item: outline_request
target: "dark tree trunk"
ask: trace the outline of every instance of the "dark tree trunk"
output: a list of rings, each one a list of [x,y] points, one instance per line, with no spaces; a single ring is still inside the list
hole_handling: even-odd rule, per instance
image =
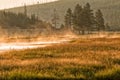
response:
[[[85,33],[84,29],[83,31],[82,29],[82,35],[86,34]]]

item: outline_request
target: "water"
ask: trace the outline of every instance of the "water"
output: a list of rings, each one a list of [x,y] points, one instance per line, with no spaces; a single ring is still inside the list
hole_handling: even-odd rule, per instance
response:
[[[62,43],[66,41],[67,40],[63,40],[59,41],[54,41],[40,42],[20,42],[12,43],[14,42],[10,43],[0,43],[0,52],[4,52],[10,50],[18,50],[27,49],[31,49],[35,48],[44,47],[54,44]]]

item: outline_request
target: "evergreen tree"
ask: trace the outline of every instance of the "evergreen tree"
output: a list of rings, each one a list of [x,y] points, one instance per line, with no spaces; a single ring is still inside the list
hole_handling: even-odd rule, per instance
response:
[[[35,23],[37,19],[36,20],[36,16],[37,15],[33,14],[31,16],[31,23],[34,24]]]
[[[27,16],[27,7],[25,3],[24,6],[24,15]]]
[[[111,30],[110,29],[110,25],[107,23],[106,22],[105,29],[107,31]]]
[[[76,5],[74,10],[72,14],[72,10],[70,8],[68,9],[66,14],[65,17],[65,24],[66,26],[70,26],[73,25],[73,29],[76,31],[82,32],[83,35],[85,32],[85,31],[89,31],[89,32],[93,30],[95,27],[96,24],[98,30],[105,30],[106,27],[104,25],[104,20],[103,15],[101,11],[102,10],[99,10],[97,11],[95,17],[93,11],[91,8],[91,6],[88,2],[84,7],[82,7],[78,4]],[[108,25],[107,27],[109,27]]]
[[[58,28],[59,28],[58,26],[59,22],[58,24],[59,18],[59,16],[56,9],[54,9],[52,21],[53,27],[57,29]]]
[[[94,17],[93,10],[91,8],[90,4],[88,2],[84,7],[82,13],[82,18],[84,29],[89,31],[92,30],[93,26],[95,21],[94,22]]]
[[[100,9],[96,12],[95,16],[96,20],[96,24],[98,31],[103,30],[105,30],[104,20],[103,15]]]
[[[72,10],[69,8],[67,11],[67,12],[65,16],[65,26],[70,27],[71,27],[72,23]]]
[[[82,28],[83,30],[82,19],[82,14],[81,16],[82,12],[82,8],[78,3],[75,8],[73,13],[73,17],[72,21],[73,23],[74,29],[80,31]]]

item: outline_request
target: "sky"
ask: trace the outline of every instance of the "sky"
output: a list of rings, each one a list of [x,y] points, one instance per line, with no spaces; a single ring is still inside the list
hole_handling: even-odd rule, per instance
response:
[[[13,8],[14,7],[23,6],[25,3],[26,5],[37,4],[39,2],[40,3],[44,3],[56,1],[58,0],[0,0],[0,9]]]

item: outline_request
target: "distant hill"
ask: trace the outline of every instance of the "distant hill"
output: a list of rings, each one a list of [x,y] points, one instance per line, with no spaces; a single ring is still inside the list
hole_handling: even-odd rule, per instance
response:
[[[65,11],[69,8],[72,8],[73,9],[75,5],[79,3],[79,4],[83,5],[88,2],[89,2],[94,10],[94,11],[98,9],[101,9],[103,12],[106,22],[107,23],[108,23],[114,28],[120,28],[120,9],[119,11],[120,7],[120,0],[59,0],[59,1],[43,4],[39,4],[28,6],[27,7],[28,15],[34,14],[38,15],[40,19],[48,21],[50,21],[52,17],[54,7],[55,8],[56,8],[58,13],[59,13],[60,18],[61,22],[60,20],[61,24],[64,20]],[[24,11],[23,7],[19,7],[15,8],[8,9],[5,11],[17,12],[15,13],[22,12]]]

